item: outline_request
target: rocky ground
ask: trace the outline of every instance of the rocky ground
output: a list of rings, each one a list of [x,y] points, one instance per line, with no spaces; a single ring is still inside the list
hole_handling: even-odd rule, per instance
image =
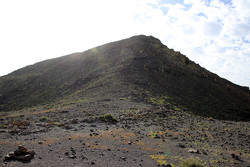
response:
[[[121,98],[117,100],[112,99],[108,99],[97,101],[88,101],[66,106],[56,106],[51,109],[31,109],[20,112],[16,112],[0,113],[0,152],[1,166],[17,167],[22,166],[44,166],[48,167],[67,166],[82,166],[115,167],[124,166],[137,167],[142,166],[146,167],[159,166],[178,166],[186,160],[194,159],[205,166],[220,166],[231,167],[240,166],[245,167],[250,165],[250,122],[238,122],[218,120],[200,117],[178,110],[130,101]],[[17,150],[19,145],[35,152],[34,156],[27,159],[9,158],[5,157],[14,154],[13,151]]]

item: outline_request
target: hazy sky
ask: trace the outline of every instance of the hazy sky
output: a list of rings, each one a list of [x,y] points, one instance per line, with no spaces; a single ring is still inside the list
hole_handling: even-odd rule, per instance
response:
[[[192,60],[209,70],[235,83],[250,87],[250,0],[0,0],[0,76],[4,75],[22,67],[44,60],[65,55],[76,52],[81,52],[96,46],[140,34],[152,35],[161,40],[163,44],[186,55]]]

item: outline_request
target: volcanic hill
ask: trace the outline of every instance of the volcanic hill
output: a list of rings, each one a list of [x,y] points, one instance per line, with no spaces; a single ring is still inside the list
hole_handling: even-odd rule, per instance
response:
[[[185,167],[189,166],[202,167],[212,167],[216,166],[225,167],[245,167],[250,165],[250,113],[249,88],[238,86],[216,75],[201,67],[180,53],[170,49],[154,37],[140,35],[94,48],[81,53],[77,53],[37,63],[18,70],[8,75],[0,77],[0,166],[17,167],[49,167],[67,166],[110,167],[136,167],[140,166],[147,167]]]
[[[20,110],[24,108],[42,105],[68,103],[66,102],[80,101],[86,98],[104,99],[119,98],[129,98],[135,101],[169,106],[171,108],[189,111],[199,115],[221,119],[246,120],[250,120],[250,96],[249,89],[234,84],[201,67],[180,53],[173,50],[164,45],[157,39],[151,36],[146,36],[140,35],[94,48],[81,53],[77,53],[37,63],[18,70],[10,74],[0,78],[0,111]]]

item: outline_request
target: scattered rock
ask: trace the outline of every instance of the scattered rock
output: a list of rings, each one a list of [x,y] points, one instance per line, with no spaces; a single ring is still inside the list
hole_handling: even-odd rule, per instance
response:
[[[179,143],[178,147],[179,146],[181,148],[186,148],[185,144]]]
[[[193,149],[191,148],[187,151],[190,153],[194,153],[198,154],[199,152],[199,150]]]
[[[153,138],[159,139],[160,137],[157,133]]]
[[[4,160],[8,160],[12,158],[8,153],[7,156],[6,154],[4,158],[6,159]]]
[[[94,136],[98,136],[100,134],[96,133],[93,133]]]
[[[14,154],[17,155],[25,154],[27,152],[27,148],[26,148],[23,146],[19,145],[17,150],[14,151]]]
[[[76,152],[74,148],[72,147],[70,148],[71,152],[72,153],[66,152],[65,151],[65,155],[69,158],[73,159],[77,157],[76,154]]]
[[[206,151],[204,150],[200,151],[203,153],[201,154],[208,155]]]
[[[26,150],[28,149],[23,146],[19,145],[17,150],[10,152],[5,156],[5,160],[13,160],[28,161],[32,160],[34,158],[35,152],[32,150]]]
[[[168,163],[161,165],[161,167],[172,167],[172,165]]]
[[[64,110],[62,111],[59,112],[61,113],[68,113],[70,111]]]
[[[2,129],[1,130],[0,128],[0,133],[4,133],[9,131]]]
[[[72,159],[76,158],[76,155],[70,155],[71,160]]]
[[[231,154],[232,158],[233,158],[237,160],[241,160],[240,159],[239,155],[237,155],[234,153]]]
[[[64,128],[68,130],[74,128],[69,125],[65,125]]]
[[[22,160],[29,161],[34,158],[32,155],[28,154],[24,156],[20,156],[19,159]]]
[[[15,153],[14,152],[10,152],[9,155],[10,157],[14,157]]]
[[[178,138],[179,137],[175,136],[171,139],[176,140],[178,140]]]

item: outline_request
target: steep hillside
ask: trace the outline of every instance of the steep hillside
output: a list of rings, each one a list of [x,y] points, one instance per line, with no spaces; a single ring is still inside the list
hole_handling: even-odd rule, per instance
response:
[[[0,111],[5,111],[16,110],[34,106],[50,104],[60,105],[83,101],[90,98],[96,100],[106,100],[114,98],[118,98],[130,100],[142,103],[148,103],[165,106],[177,110],[185,110],[199,115],[221,119],[244,120],[250,120],[250,94],[249,89],[234,84],[208,71],[192,61],[182,54],[171,49],[161,43],[158,39],[141,35],[97,47],[81,53],[77,53],[54,59],[43,61],[16,71],[0,78]]]

